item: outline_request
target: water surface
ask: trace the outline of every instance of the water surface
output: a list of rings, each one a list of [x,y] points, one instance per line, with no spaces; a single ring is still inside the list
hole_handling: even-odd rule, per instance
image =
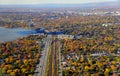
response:
[[[30,34],[34,33],[34,31],[32,30],[28,30],[21,28],[17,28],[11,29],[0,27],[0,42],[9,41],[15,40],[15,39],[20,37],[27,36]]]

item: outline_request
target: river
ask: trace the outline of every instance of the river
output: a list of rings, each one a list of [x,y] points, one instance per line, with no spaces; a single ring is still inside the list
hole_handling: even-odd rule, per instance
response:
[[[32,30],[28,30],[21,28],[14,28],[10,29],[8,28],[0,27],[0,42],[11,41],[16,39],[17,38],[23,37],[24,36],[28,36],[30,34],[34,33],[36,31]]]

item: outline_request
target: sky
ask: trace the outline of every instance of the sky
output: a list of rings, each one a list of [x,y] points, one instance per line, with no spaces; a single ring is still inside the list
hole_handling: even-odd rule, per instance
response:
[[[100,2],[113,1],[118,1],[116,0],[0,0],[0,4],[74,4],[87,3]]]

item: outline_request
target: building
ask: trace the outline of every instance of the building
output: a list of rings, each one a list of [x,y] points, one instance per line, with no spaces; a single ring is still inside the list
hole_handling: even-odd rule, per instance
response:
[[[58,35],[58,38],[61,39],[74,39],[74,35],[65,35],[61,34],[63,35]]]

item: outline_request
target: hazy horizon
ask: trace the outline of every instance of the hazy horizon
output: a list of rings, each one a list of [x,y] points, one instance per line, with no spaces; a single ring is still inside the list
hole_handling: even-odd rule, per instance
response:
[[[68,2],[67,0],[66,1],[64,0],[56,0],[58,1],[54,0],[18,0],[20,1],[14,0],[8,0],[10,1],[6,0],[0,0],[0,5],[30,5],[34,4],[32,5],[41,4],[81,4],[90,3],[94,3],[107,2],[116,2],[120,0],[73,0]]]

